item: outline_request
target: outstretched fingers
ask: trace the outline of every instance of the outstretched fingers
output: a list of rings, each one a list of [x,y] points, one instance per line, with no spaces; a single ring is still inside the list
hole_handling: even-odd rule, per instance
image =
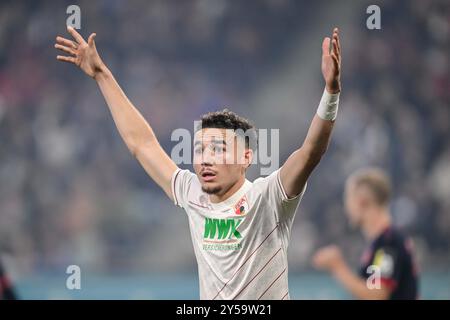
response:
[[[337,57],[339,58],[339,50],[337,45],[337,41],[338,40],[334,39],[332,41],[332,54],[333,54]]]
[[[325,57],[326,56],[330,54],[330,39],[329,37],[325,37],[322,44],[322,53]]]
[[[56,40],[57,43],[62,45],[68,47],[75,49],[77,49],[77,46],[75,42],[67,39],[57,35]]]
[[[89,37],[88,40],[88,44],[90,47],[95,46],[94,38],[96,37],[96,33],[92,33]]]
[[[57,56],[57,60],[65,62],[73,63],[76,64],[76,59],[73,57],[71,57],[59,55]]]
[[[78,43],[81,44],[85,43],[84,39],[83,38],[73,27],[69,26],[67,26],[67,30]]]
[[[339,70],[339,62],[340,64],[338,56],[334,53],[331,53],[332,60],[335,68],[337,69],[335,70]]]
[[[338,28],[334,28],[333,33],[333,48],[336,53],[339,58],[341,54],[341,49],[339,35],[339,30]]]
[[[59,44],[55,44],[55,48],[67,53],[71,55],[75,56],[76,54],[75,50],[69,47],[67,47],[63,45]]]

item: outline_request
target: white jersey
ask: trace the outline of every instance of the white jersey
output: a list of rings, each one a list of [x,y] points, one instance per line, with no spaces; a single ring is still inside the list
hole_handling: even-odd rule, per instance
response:
[[[228,300],[239,299],[289,299],[287,249],[295,213],[306,188],[296,198],[288,199],[280,180],[279,169],[267,177],[256,179],[253,183],[247,180],[237,192],[223,202],[211,203],[207,194],[202,191],[200,182],[197,176],[188,170],[177,169],[172,176],[172,191],[175,204],[184,208],[188,216],[191,235],[198,266],[200,293],[200,299],[224,299]]]

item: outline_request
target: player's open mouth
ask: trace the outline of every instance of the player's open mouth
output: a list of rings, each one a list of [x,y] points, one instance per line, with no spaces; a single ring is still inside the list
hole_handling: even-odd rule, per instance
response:
[[[216,175],[214,172],[210,171],[205,171],[201,173],[202,179],[206,182],[213,181],[211,180],[215,179]]]

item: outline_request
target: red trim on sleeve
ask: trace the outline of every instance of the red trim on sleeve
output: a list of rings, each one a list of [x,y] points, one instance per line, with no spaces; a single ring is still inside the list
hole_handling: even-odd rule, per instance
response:
[[[11,287],[11,283],[7,277],[5,276],[1,277],[0,278],[0,288],[7,289],[5,288],[9,288]]]
[[[387,278],[383,278],[383,276],[380,280],[381,284],[387,287],[392,290],[394,290],[397,286],[397,281],[393,280],[395,279]]]

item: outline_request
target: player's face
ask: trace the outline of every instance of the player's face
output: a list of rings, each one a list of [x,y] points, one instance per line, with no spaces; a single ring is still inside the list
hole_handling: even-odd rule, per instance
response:
[[[362,214],[362,210],[356,188],[352,183],[347,183],[345,190],[344,200],[346,211],[347,216],[351,225],[355,227],[360,226],[361,222]]]
[[[223,195],[234,185],[238,182],[245,173],[245,170],[249,163],[248,152],[240,138],[237,138],[233,130],[228,129],[206,128],[196,132],[194,140],[194,169],[201,183],[203,191],[209,194]]]

